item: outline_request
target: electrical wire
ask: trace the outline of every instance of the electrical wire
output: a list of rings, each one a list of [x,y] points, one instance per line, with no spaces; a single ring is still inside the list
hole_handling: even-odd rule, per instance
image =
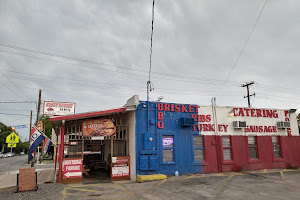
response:
[[[75,61],[88,63],[93,64],[101,65],[118,68],[129,70],[132,70],[139,71],[147,73],[147,72],[148,71],[134,68],[125,67],[118,65],[114,65],[102,62],[93,61],[84,59],[77,58],[61,55],[47,52],[36,50],[31,49],[17,46],[1,43],[0,42],[0,46],[2,46],[8,48],[20,50],[29,52],[43,55],[60,58],[68,60],[73,60]]]
[[[7,79],[9,78],[5,76],[5,74],[1,71],[0,71],[3,76],[10,82],[24,95],[28,98],[30,99],[28,100],[32,100],[30,97],[21,90],[19,90],[21,89],[17,87],[14,83],[14,82],[9,79]],[[6,64],[10,66],[10,65],[7,60],[6,60],[4,56],[0,55],[6,62]]]
[[[34,56],[23,54],[12,52],[1,50],[0,51],[1,52],[9,53],[13,54],[28,57],[44,60],[49,61],[70,65],[74,66],[87,68],[91,69],[107,71],[124,75],[124,74],[133,75],[139,77],[139,78],[144,77],[148,77],[148,75],[141,74],[135,73],[126,72],[117,70],[113,70],[104,68],[95,67],[84,65],[72,63],[61,61],[50,59]],[[210,81],[215,85],[222,85],[222,83],[224,87],[224,80],[219,80],[220,83],[218,84],[215,83],[219,82],[215,80],[217,79],[204,79],[197,77],[185,76],[170,74],[162,73],[158,74],[157,72],[157,75],[153,78],[159,79],[164,78],[162,79],[169,80],[179,81],[186,82],[193,82],[195,83],[197,81],[191,81],[191,79],[198,80],[202,80],[198,83],[209,84],[208,82]],[[187,80],[179,80],[179,78],[184,79],[189,79]],[[232,83],[234,82],[229,82]]]
[[[268,0],[266,0],[258,16],[254,25],[251,30],[245,43],[244,44],[244,45],[237,58],[228,75],[224,83],[220,89],[216,96],[220,95],[219,94],[223,88],[223,87],[229,78],[231,74],[236,66],[240,58],[243,53],[246,46],[255,28],[258,22],[263,11]]]
[[[31,116],[29,115],[21,114],[17,114],[5,113],[0,113],[2,115],[12,115],[25,116]]]
[[[103,89],[107,89],[111,90],[112,89],[129,91],[128,90],[132,91],[131,90],[133,89],[124,88],[120,88],[120,87],[124,87],[124,85],[105,83],[107,84],[102,83],[100,84],[107,85],[106,87],[100,87],[94,84],[90,85],[89,84],[85,84],[79,83],[81,82],[76,83],[61,81],[61,79],[57,80],[46,80],[42,78],[41,79],[37,78],[26,77],[13,75],[14,79],[18,79],[30,81],[33,80],[41,82],[51,83],[52,85],[55,84],[63,84],[72,86],[76,86],[86,88],[94,88]],[[160,91],[167,91],[165,92],[173,91],[186,93],[187,92],[202,92],[200,93],[207,92],[215,92],[211,90],[207,91],[195,90],[183,90],[167,88],[159,88]],[[127,86],[131,88],[144,89],[144,87],[139,87]],[[118,86],[117,88],[113,87],[107,87],[113,85]],[[9,74],[8,77],[10,77]]]

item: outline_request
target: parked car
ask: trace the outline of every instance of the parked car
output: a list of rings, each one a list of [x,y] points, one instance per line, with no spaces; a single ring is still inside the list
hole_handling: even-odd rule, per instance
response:
[[[22,152],[21,151],[20,156],[24,156],[25,154],[26,153]]]
[[[7,158],[8,157],[8,153],[4,153],[6,154],[3,154],[3,158]]]
[[[9,152],[5,154],[7,154],[7,157],[13,157],[14,155],[14,153]]]

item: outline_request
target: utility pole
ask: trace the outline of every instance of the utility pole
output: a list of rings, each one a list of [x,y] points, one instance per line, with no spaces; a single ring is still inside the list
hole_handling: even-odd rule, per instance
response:
[[[29,137],[28,152],[28,165],[30,162],[30,156],[29,152],[30,144],[31,135],[32,123],[32,109],[31,111],[30,122],[29,133]]]
[[[249,86],[254,84],[254,81],[248,82],[250,83],[246,82],[246,84],[245,84],[240,87],[247,87],[247,96],[244,96],[244,98],[248,98],[248,107],[251,107],[250,101],[250,97],[253,96],[255,96],[255,93],[254,93],[250,95],[249,92]]]
[[[39,117],[40,108],[41,102],[41,90],[40,88],[39,93],[38,106],[37,113],[36,124],[35,122],[36,127],[38,127]],[[35,157],[34,157],[31,162],[31,167],[34,167],[35,161]]]

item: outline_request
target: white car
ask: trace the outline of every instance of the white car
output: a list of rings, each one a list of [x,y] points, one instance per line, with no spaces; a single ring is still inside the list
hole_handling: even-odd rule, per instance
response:
[[[13,157],[14,155],[14,153],[9,152],[5,154],[7,154],[7,157]]]
[[[25,154],[26,153],[22,152],[21,151],[20,156],[24,156]]]

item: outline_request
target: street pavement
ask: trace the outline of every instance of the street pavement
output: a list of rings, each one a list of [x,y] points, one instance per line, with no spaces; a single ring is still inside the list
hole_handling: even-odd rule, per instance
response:
[[[102,181],[86,184],[74,184],[64,185],[62,192],[63,199],[81,200],[82,199],[96,199],[125,200],[134,199],[138,200],[143,199],[155,200],[172,199],[185,200],[196,199],[217,199],[240,200],[271,200],[275,199],[300,200],[300,171],[296,170],[277,170],[264,170],[249,172],[243,172],[239,173],[235,172],[212,174],[194,174],[178,176],[179,177],[172,176],[164,180],[136,183],[129,181],[101,182]]]
[[[17,199],[70,199],[74,200],[89,199],[96,199],[125,200],[134,199],[138,200],[143,199],[155,200],[166,199],[176,199],[180,200],[184,199],[188,200],[193,199],[219,199],[242,200],[248,199],[253,200],[266,200],[281,199],[296,200],[300,199],[300,169],[281,169],[235,172],[211,174],[196,174],[182,175],[177,177],[171,176],[164,180],[137,183],[130,181],[117,181],[113,182],[109,181],[91,180],[85,177],[83,183],[75,184],[59,184],[55,183],[49,184],[44,184],[43,181],[50,177],[53,177],[53,169],[44,169],[38,173],[39,189],[34,191],[15,193],[14,188],[8,189],[0,189],[0,199],[8,199],[12,200]]]
[[[23,156],[16,156],[8,158],[4,158],[0,159],[0,190],[4,188],[8,188],[15,187],[17,183],[17,173],[19,173],[19,169],[22,168],[27,168],[31,167],[31,165],[27,163],[27,155]],[[54,173],[54,165],[53,161],[45,161],[41,164],[35,164],[35,171],[37,172],[38,178],[38,184],[48,183],[52,182],[53,184],[55,178]]]
[[[27,155],[23,156],[13,156],[15,157],[4,158],[0,159],[0,174],[10,173],[14,173],[18,172],[20,168],[24,168],[31,167],[30,163],[29,165],[28,163],[27,165],[28,157]],[[54,164],[52,161],[51,163],[43,164],[39,164],[35,165],[35,168],[38,169],[49,169],[53,168],[54,170]]]

